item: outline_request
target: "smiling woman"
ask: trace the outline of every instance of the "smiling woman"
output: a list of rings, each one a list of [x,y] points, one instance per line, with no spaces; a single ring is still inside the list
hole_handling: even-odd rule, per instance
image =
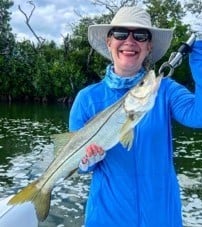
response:
[[[202,114],[201,110],[202,102],[202,41],[197,41],[193,44],[190,56],[190,65],[196,85],[196,90],[194,94],[178,83],[169,78],[163,79],[160,85],[154,106],[133,129],[124,131],[126,140],[134,135],[132,144],[129,152],[119,143],[109,150],[105,150],[101,143],[90,145],[86,149],[86,153],[81,162],[80,168],[82,172],[93,171],[90,191],[85,214],[85,227],[117,226],[122,227],[128,226],[173,227],[182,227],[181,205],[179,187],[174,167],[173,158],[174,149],[172,145],[172,118],[182,124],[191,127],[202,128]],[[69,123],[71,131],[76,131],[82,128],[99,112],[116,102],[134,86],[140,86],[140,81],[146,77],[148,71],[167,51],[171,43],[173,30],[168,28],[159,28],[151,24],[151,17],[144,9],[133,6],[120,8],[109,24],[96,24],[89,26],[88,37],[91,47],[107,59],[111,60],[111,64],[107,66],[105,75],[102,81],[82,89],[78,94],[71,109]],[[134,118],[133,112],[128,116],[132,122]],[[140,110],[139,115],[143,114]]]
[[[126,76],[131,76],[138,72],[142,67],[142,63],[145,59],[146,55],[147,57],[151,51],[151,40],[152,36],[150,32],[146,29],[136,29],[134,28],[133,30],[123,27],[125,28],[114,27],[109,31],[107,41],[108,49],[110,53],[114,63],[114,72],[119,75]]]

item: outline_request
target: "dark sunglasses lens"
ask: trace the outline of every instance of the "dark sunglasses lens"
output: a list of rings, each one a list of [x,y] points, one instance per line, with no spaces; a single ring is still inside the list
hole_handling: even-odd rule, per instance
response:
[[[118,29],[120,28],[117,28],[112,30],[108,33],[112,35],[113,35],[114,38],[118,40],[126,40],[131,32],[133,37],[136,41],[140,42],[144,42],[148,40],[151,40],[151,36],[150,36],[148,31],[144,29],[129,30],[124,28]]]
[[[126,40],[129,34],[127,31],[113,31],[113,35],[115,39],[120,40]]]
[[[149,38],[147,33],[138,33],[134,31],[133,33],[133,37],[136,41],[143,42],[147,41],[148,39]]]

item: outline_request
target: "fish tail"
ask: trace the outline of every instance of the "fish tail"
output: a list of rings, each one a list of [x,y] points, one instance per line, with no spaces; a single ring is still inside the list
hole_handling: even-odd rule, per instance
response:
[[[8,204],[11,205],[15,205],[24,203],[29,201],[33,203],[35,207],[36,213],[39,221],[44,221],[48,215],[50,207],[51,191],[51,190],[43,192],[40,187],[39,189],[37,186],[38,181],[35,181],[23,189],[13,197],[9,200]]]

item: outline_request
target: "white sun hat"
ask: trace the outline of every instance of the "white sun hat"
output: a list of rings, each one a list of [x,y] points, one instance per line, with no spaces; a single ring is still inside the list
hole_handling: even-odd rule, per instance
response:
[[[152,34],[152,38],[151,43],[152,41],[151,59],[152,63],[154,63],[161,59],[168,49],[170,45],[172,38],[173,34],[173,30],[169,29],[159,28],[152,26],[151,22],[151,18],[149,14],[143,9],[138,7],[122,7],[116,14],[112,20],[110,24],[102,24],[90,25],[88,29],[88,38],[89,42],[93,49],[94,49],[103,56],[111,61],[111,56],[109,52],[106,44],[106,40],[108,32],[114,27],[144,28],[149,30]]]

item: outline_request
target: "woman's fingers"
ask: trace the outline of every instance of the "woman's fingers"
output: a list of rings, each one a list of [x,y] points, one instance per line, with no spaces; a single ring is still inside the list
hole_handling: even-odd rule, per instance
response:
[[[89,145],[86,149],[86,154],[82,159],[79,165],[79,168],[83,171],[87,171],[89,167],[93,166],[95,164],[100,161],[104,159],[106,153],[105,152],[102,147],[99,146],[95,144],[93,144]]]

